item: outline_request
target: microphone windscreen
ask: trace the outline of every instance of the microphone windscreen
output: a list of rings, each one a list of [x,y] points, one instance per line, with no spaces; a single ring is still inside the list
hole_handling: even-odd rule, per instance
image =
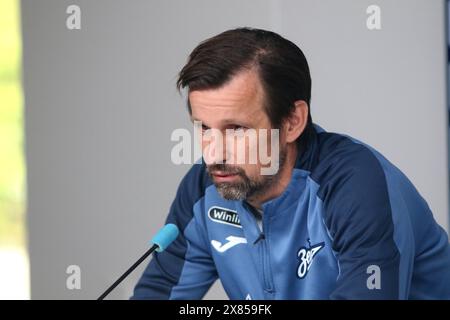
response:
[[[155,244],[159,247],[155,250],[158,252],[161,252],[165,250],[177,237],[179,233],[179,230],[177,226],[173,224],[168,224],[159,230],[159,232],[151,239],[151,245]]]

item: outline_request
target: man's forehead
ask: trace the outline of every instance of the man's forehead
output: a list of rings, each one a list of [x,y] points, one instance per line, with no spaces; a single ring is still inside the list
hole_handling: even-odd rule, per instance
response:
[[[233,77],[228,83],[221,87],[216,89],[194,90],[189,93],[189,100],[192,112],[194,117],[204,114],[215,113],[221,113],[223,118],[227,114],[231,115],[236,114],[245,114],[257,112],[262,110],[263,100],[263,90],[256,73],[251,71],[242,72]]]

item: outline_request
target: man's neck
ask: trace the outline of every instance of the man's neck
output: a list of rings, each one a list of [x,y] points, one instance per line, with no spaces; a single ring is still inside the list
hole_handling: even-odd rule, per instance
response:
[[[287,150],[286,157],[284,165],[280,169],[279,175],[273,186],[266,192],[260,195],[247,199],[247,203],[260,210],[263,203],[268,201],[277,197],[283,193],[287,187],[291,179],[293,170],[296,162],[298,151],[297,144],[293,143],[287,146]]]

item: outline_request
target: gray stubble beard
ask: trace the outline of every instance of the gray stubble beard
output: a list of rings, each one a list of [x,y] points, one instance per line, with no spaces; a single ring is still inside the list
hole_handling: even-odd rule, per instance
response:
[[[286,149],[280,151],[279,164],[279,168],[276,174],[272,175],[261,175],[262,178],[258,181],[252,180],[248,177],[242,169],[237,173],[242,180],[236,183],[225,182],[221,183],[216,183],[213,181],[219,194],[226,200],[234,200],[236,201],[245,200],[262,195],[274,185],[279,179],[280,173],[284,167],[286,156]],[[220,165],[222,169],[226,169],[226,164],[224,165]]]

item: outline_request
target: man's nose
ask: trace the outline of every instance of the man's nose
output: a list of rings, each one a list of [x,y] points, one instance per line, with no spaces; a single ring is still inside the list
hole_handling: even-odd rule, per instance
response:
[[[229,160],[231,155],[228,151],[226,140],[222,132],[218,130],[212,130],[209,136],[204,143],[205,146],[204,151],[204,159],[207,164],[218,164],[225,163]]]

